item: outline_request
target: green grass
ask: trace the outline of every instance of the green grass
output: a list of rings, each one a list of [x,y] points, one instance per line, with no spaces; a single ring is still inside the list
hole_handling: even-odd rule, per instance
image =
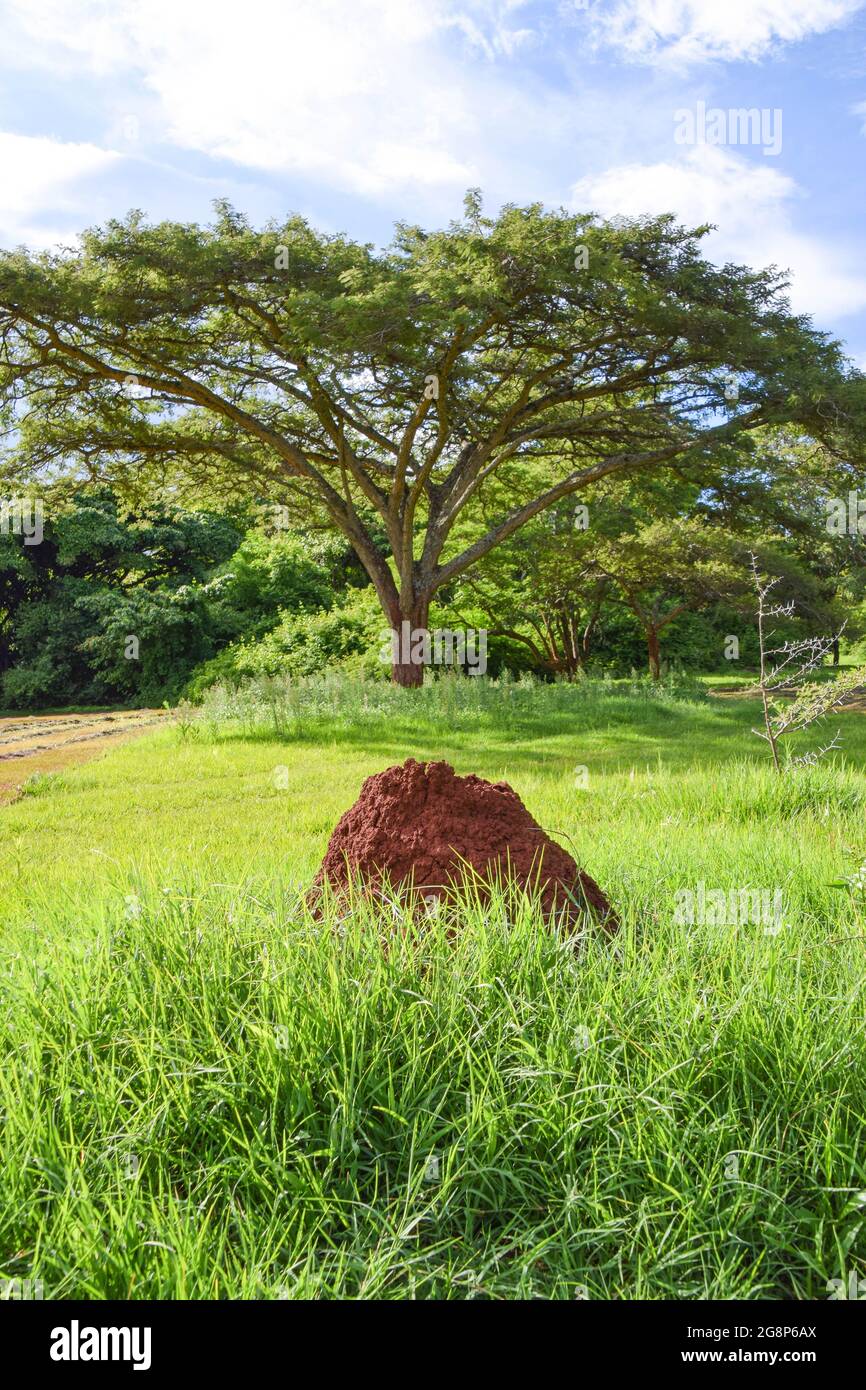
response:
[[[744,690],[753,688],[758,678],[758,668],[740,667],[738,663],[731,663],[734,669],[719,673],[710,673],[702,674],[696,678],[707,687],[721,691],[728,690]],[[811,683],[825,684],[832,681],[847,671],[862,666],[863,662],[850,655],[844,655],[837,666],[828,663],[818,667],[808,676]]]
[[[214,697],[206,721],[161,731],[36,785],[0,815],[0,993],[6,1053],[0,1073],[0,1275],[43,1279],[46,1297],[361,1297],[824,1298],[828,1279],[866,1272],[866,1073],[864,920],[855,899],[829,886],[866,858],[866,717],[842,715],[843,757],[778,780],[749,728],[757,713],[750,703],[648,697],[643,690],[498,688],[472,682],[419,692],[314,687],[287,695],[271,683],[251,697]],[[358,908],[345,920],[312,921],[300,902],[338,815],[354,800],[363,777],[405,757],[446,757],[461,771],[510,780],[536,818],[604,885],[624,920],[615,944],[590,932],[579,951],[542,927],[530,903],[465,904],[456,938],[434,919],[421,928]],[[706,887],[782,889],[785,926],[681,926],[674,919],[678,889]]]

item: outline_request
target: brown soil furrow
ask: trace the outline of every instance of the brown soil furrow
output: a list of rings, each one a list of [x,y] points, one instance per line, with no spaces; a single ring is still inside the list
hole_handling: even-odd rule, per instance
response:
[[[158,723],[159,719],[155,718],[147,721],[136,721],[120,727],[108,729],[94,729],[54,743],[33,744],[27,747],[9,752],[0,752],[0,761],[23,758],[51,749],[60,749],[74,744],[121,736],[137,729],[143,729]]]
[[[14,800],[24,783],[35,773],[51,773],[90,760],[105,750],[107,741],[114,743],[144,734],[167,717],[165,710],[138,710],[97,713],[93,715],[18,716],[0,720],[0,768],[5,761],[11,764],[7,772],[0,771],[0,804]]]

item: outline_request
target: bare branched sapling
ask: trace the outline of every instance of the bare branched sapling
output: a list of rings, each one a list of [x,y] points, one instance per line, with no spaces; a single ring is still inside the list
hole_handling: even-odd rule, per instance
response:
[[[828,637],[810,636],[785,642],[774,648],[767,646],[774,632],[767,624],[778,618],[791,618],[796,614],[794,601],[772,602],[771,595],[780,578],[760,576],[756,555],[752,553],[750,558],[757,599],[757,620],[760,662],[759,677],[753,691],[760,694],[765,728],[751,730],[769,744],[776,771],[781,774],[786,767],[812,765],[839,746],[839,732],[826,744],[801,756],[788,758],[784,764],[780,755],[782,742],[789,735],[801,732],[850,702],[866,684],[866,668],[853,669],[826,683],[809,679],[821,666],[840,638],[844,626]],[[782,694],[791,696],[786,702],[779,698]]]

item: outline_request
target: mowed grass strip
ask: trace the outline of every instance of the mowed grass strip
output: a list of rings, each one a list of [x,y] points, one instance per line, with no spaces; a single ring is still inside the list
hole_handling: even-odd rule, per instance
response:
[[[445,709],[407,693],[405,714],[345,710],[289,723],[282,737],[260,717],[161,732],[38,785],[0,815],[0,1001],[6,1025],[1,1085],[0,1275],[42,1279],[47,1297],[825,1298],[828,1280],[863,1273],[866,1205],[863,917],[855,900],[829,885],[866,857],[866,726],[861,715],[840,716],[845,758],[777,780],[748,730],[755,707],[553,693],[512,709]],[[590,932],[580,952],[542,927],[530,902],[465,903],[456,940],[436,918],[420,925],[362,906],[315,922],[301,901],[337,816],[355,799],[363,777],[405,757],[446,757],[461,771],[510,780],[544,828],[561,838],[612,897],[625,925],[615,945]],[[706,887],[783,891],[784,924],[678,925],[677,891]]]

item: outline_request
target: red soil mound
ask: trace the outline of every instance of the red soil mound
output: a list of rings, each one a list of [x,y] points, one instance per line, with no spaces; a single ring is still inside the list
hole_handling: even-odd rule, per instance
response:
[[[571,927],[590,914],[602,921],[611,933],[619,924],[605,896],[594,880],[580,870],[569,854],[547,836],[506,782],[492,783],[473,775],[459,778],[447,762],[420,763],[411,759],[367,779],[355,804],[339,819],[313,887],[314,902],[326,880],[337,893],[345,892],[350,879],[358,878],[374,891],[386,882],[393,888],[439,898],[468,878],[480,893],[497,878],[538,892],[545,914],[560,917]]]

